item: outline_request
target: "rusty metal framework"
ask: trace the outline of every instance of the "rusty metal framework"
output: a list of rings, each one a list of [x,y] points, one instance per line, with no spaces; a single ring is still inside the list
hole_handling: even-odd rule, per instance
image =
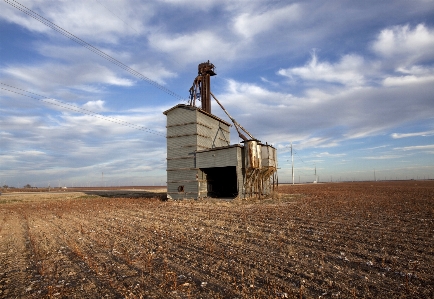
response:
[[[190,106],[196,106],[196,100],[200,99],[202,106],[201,108],[206,112],[211,114],[211,90],[210,77],[216,75],[214,71],[215,66],[208,61],[203,63],[198,64],[198,76],[194,79],[193,84],[189,91],[190,93]]]
[[[270,145],[262,144],[256,140],[244,141],[244,156],[245,178],[244,183],[245,197],[248,198],[256,197],[260,198],[265,195],[269,195],[278,188],[277,170],[276,149]]]

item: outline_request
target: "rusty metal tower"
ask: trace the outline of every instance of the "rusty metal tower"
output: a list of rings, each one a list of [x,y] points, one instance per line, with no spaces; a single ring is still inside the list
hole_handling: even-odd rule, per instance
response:
[[[198,64],[198,76],[194,80],[193,85],[190,89],[190,106],[196,106],[196,99],[200,99],[202,105],[201,109],[206,112],[211,114],[211,88],[210,77],[216,75],[214,71],[215,66],[208,61],[203,63]]]

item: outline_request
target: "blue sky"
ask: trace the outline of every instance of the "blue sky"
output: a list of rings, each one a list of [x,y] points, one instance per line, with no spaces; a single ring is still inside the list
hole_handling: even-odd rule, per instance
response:
[[[315,167],[320,181],[357,180],[388,179],[434,179],[434,0],[395,1],[235,1],[215,0],[105,1],[101,0],[73,1],[17,1],[51,22],[108,54],[181,97],[177,98],[136,77],[13,7],[17,2],[9,0],[0,2],[0,127],[0,184],[18,187],[28,183],[35,186],[165,185],[166,160],[165,117],[162,112],[179,103],[185,103],[199,63],[209,60],[216,66],[217,76],[212,78],[212,91],[235,119],[261,141],[271,143],[278,149],[279,182],[291,181],[290,142],[294,148],[295,181],[313,181]],[[212,103],[213,113],[227,119],[216,103]],[[232,143],[240,143],[236,131],[231,130]]]

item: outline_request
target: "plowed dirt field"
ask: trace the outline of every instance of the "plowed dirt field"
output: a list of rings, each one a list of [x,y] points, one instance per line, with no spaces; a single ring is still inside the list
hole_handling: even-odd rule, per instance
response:
[[[227,201],[209,200],[164,202],[156,198],[105,197],[81,193],[49,194],[4,194],[0,196],[0,298],[434,298],[434,181],[408,181],[403,182],[339,183],[279,186],[279,198],[259,201]]]

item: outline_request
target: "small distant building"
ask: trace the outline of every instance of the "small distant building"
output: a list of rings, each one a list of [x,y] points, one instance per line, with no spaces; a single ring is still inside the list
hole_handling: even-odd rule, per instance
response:
[[[243,144],[230,145],[230,130],[231,124],[211,113],[210,92],[209,77],[215,75],[213,65],[208,62],[199,65],[199,74],[190,90],[191,94],[191,100],[189,105],[181,104],[175,106],[164,112],[167,118],[167,193],[169,198],[176,199],[215,197],[224,198],[238,198],[259,197],[270,194],[277,184],[277,162],[276,149],[255,139],[248,139],[239,132],[237,125],[241,127],[231,118],[240,136],[244,139]],[[202,101],[201,109],[195,105],[196,97]]]

